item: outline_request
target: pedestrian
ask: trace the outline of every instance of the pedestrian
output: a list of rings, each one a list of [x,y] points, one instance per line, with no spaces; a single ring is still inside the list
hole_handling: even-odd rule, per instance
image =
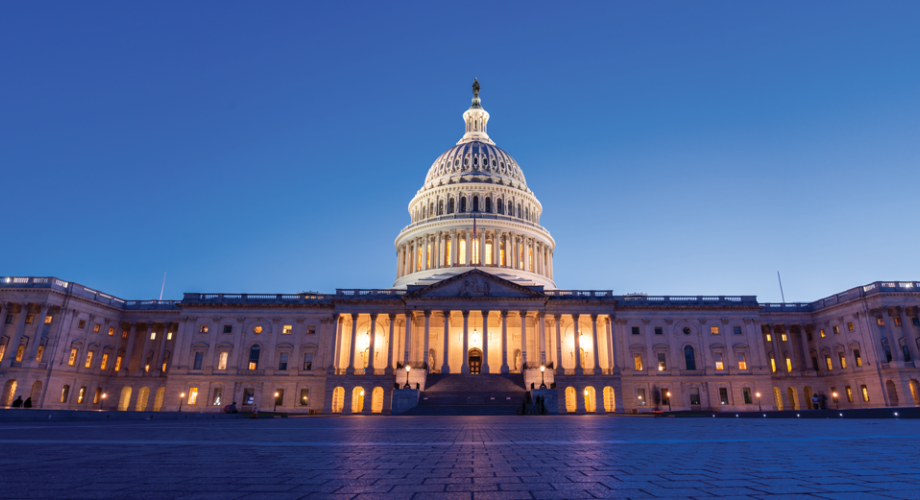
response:
[[[23,403],[21,396],[20,396],[12,403],[12,407],[17,408],[21,407]]]
[[[31,397],[28,397],[23,404],[23,407],[26,408],[31,408],[32,406],[32,402]]]
[[[820,408],[818,395],[816,393],[812,398],[812,405],[814,410],[819,410]]]

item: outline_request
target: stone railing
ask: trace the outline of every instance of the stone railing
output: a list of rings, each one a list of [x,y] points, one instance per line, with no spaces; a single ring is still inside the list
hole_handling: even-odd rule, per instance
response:
[[[430,223],[457,220],[468,220],[472,224],[473,219],[480,221],[488,221],[492,220],[510,222],[525,225],[547,235],[550,234],[548,230],[539,224],[528,221],[524,219],[506,215],[483,212],[464,212],[431,217],[410,224],[404,227],[402,232],[416,228]]]
[[[614,299],[613,290],[557,290],[545,290],[544,293],[548,296],[561,299],[580,299],[601,298]]]
[[[357,297],[380,298],[394,298],[405,294],[406,290],[388,289],[336,289],[336,297]]]
[[[672,306],[693,305],[730,306],[735,305],[759,305],[755,296],[654,296],[642,294],[617,296],[616,298],[621,305],[638,305],[643,306],[668,305]]]
[[[197,293],[184,293],[183,303],[240,303],[263,304],[296,303],[314,303],[327,301],[332,297],[329,295],[310,292],[295,294],[267,294]]]
[[[164,300],[142,301],[126,301],[117,297],[74,283],[51,277],[1,277],[0,282],[0,288],[41,288],[50,289],[78,296],[104,304],[123,309],[177,309],[177,301]]]
[[[877,281],[864,286],[856,287],[834,295],[809,303],[762,303],[762,312],[810,312],[815,311],[850,300],[877,294],[890,293],[920,293],[920,282],[885,282]]]

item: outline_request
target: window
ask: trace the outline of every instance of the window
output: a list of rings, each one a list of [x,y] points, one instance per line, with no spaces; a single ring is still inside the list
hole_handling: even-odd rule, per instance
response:
[[[855,330],[854,323],[852,322],[847,322],[847,327],[848,331],[853,331]]]
[[[844,352],[839,352],[841,353],[838,353],[839,362],[841,367],[841,369],[846,369],[846,358]]]
[[[282,333],[283,335],[287,335],[292,334],[293,329],[292,325],[283,325],[282,329]]]
[[[711,326],[710,329],[710,333],[714,335],[718,335],[720,333],[719,328],[718,326]]]
[[[110,336],[114,336],[115,329],[114,327],[110,327],[108,331],[108,335]]]
[[[746,357],[746,353],[742,352],[741,353],[737,353],[738,361],[738,369],[741,370],[747,370]]]
[[[659,353],[657,354],[658,364],[658,371],[663,371],[667,369],[666,364],[666,357],[664,353]]]
[[[224,325],[223,328],[223,332],[224,334],[228,334],[232,333],[232,325]]]
[[[724,370],[723,354],[720,352],[718,352],[714,354],[715,364],[716,370]]]
[[[167,335],[167,339],[165,340],[172,340],[173,334],[173,332],[168,332]]]
[[[62,403],[66,403],[68,399],[70,386],[68,385],[64,385],[62,389],[61,398],[60,402]]]
[[[720,387],[719,390],[720,400],[720,404],[723,405],[728,405],[729,403],[727,388],[724,387]]]
[[[857,367],[862,367],[862,362],[860,354],[860,352],[858,349],[854,349],[854,353],[855,361]]]
[[[882,317],[877,317],[877,323],[879,326],[883,326],[885,325],[884,320]]]
[[[262,326],[258,325],[253,328],[254,333],[259,334],[263,331],[263,330]]]
[[[203,359],[204,352],[195,352],[194,362],[193,367],[194,370],[201,370]]]
[[[121,356],[117,356],[116,359],[114,370],[115,371],[117,372],[121,370],[121,368],[123,357]]]
[[[768,342],[772,342],[772,337],[770,333],[766,334],[766,341]]]
[[[105,370],[107,366],[109,357],[109,354],[105,353],[103,353],[101,360],[100,368],[101,370]]]
[[[861,391],[862,397],[864,402],[869,402],[869,396],[868,392],[867,387],[866,385],[861,385]]]
[[[902,325],[900,317],[896,317],[895,316],[894,321],[895,326],[902,326]]]
[[[151,332],[150,339],[151,340],[155,340],[156,338],[156,332]]]
[[[777,369],[776,361],[774,353],[770,353],[769,356],[771,364],[771,369],[773,373],[776,373]]]
[[[1,361],[5,352],[6,345],[4,344],[0,344],[0,359]]]
[[[786,356],[785,360],[786,362],[787,372],[791,372],[792,370],[792,362],[790,357],[788,356]]]
[[[213,406],[221,406],[222,394],[222,387],[218,387],[213,390],[211,405]]]
[[[636,326],[633,326],[631,330],[633,336],[634,335],[640,335],[640,327]]]
[[[909,362],[911,361],[911,358],[909,350],[907,346],[908,345],[903,345],[902,348],[904,359],[904,361]]]
[[[43,355],[44,349],[44,345],[40,345],[37,347],[36,354],[36,362],[41,362]],[[2,348],[0,348],[0,359],[2,359]]]
[[[646,396],[646,392],[644,388],[637,388],[637,404],[640,406],[646,406],[647,404]]]
[[[251,347],[249,355],[249,359],[248,370],[255,370],[258,368],[258,364],[260,355],[260,347],[256,345]]]
[[[280,354],[279,365],[279,371],[286,371],[288,362],[289,353],[285,352],[284,352]]]
[[[77,357],[78,353],[78,349],[76,348],[72,348],[70,352],[68,363],[69,366],[75,366],[75,364]]]
[[[744,404],[749,405],[753,404],[753,400],[751,388],[747,387],[743,387],[743,398]]]
[[[26,315],[25,322],[25,324],[32,324],[34,316],[32,315]]]
[[[22,360],[24,353],[24,349],[26,347],[22,344],[20,344],[17,349],[15,359],[17,362]]]
[[[853,401],[853,397],[852,390],[850,386],[846,386],[845,389],[847,400],[847,402],[852,403]]]
[[[661,327],[655,327],[654,332],[655,335],[663,335],[663,328]]]
[[[243,392],[243,399],[242,404],[245,406],[251,406],[254,401],[254,388],[246,388]]]
[[[822,338],[826,337],[825,331],[824,329],[820,329],[819,332],[820,337]]]
[[[832,327],[833,333],[836,335],[840,333],[840,331],[839,326],[836,326],[836,325]]]
[[[51,315],[47,315],[44,320],[45,325],[46,324],[50,324],[52,321],[53,320],[53,316]]]
[[[86,325],[86,320],[82,320],[81,318],[78,323],[78,328],[80,329],[84,329]]]
[[[691,387],[689,391],[690,399],[690,404],[698,406],[701,404],[700,399],[700,392],[699,388],[695,387]]]
[[[86,386],[81,386],[78,392],[78,398],[77,403],[81,405],[84,401],[86,390]]]
[[[807,331],[806,334],[808,342],[813,340],[813,335],[812,331]]]
[[[742,335],[742,330],[741,326],[734,326],[733,329],[733,334],[736,335]]]
[[[188,400],[188,405],[195,405],[197,401],[198,392],[198,388],[196,387],[192,387],[189,389]]]
[[[102,388],[101,387],[97,387],[94,394],[93,400],[93,404],[99,404],[101,399],[102,392]]]
[[[305,353],[304,356],[303,370],[306,371],[312,371],[313,355],[314,357],[313,353]]]
[[[787,340],[787,336],[784,332],[782,335],[781,333],[781,341],[786,342]]]
[[[226,370],[227,368],[227,364],[229,353],[230,352],[224,351],[219,353],[218,367],[216,368],[219,370]]]
[[[916,317],[912,318],[912,324],[916,326],[920,326],[920,317]]]
[[[308,388],[302,388],[301,390],[299,402],[300,406],[308,406],[309,402],[309,395],[310,389]]]
[[[94,325],[94,327],[93,331],[96,333],[100,332],[101,326],[101,325],[97,323],[97,324]]]
[[[691,333],[691,329],[688,327],[684,327],[682,330],[685,335],[690,335]]]
[[[91,368],[92,366],[93,359],[94,355],[94,351],[88,351],[87,354],[85,362],[85,368]]]
[[[209,327],[208,325],[203,324],[199,326],[199,333],[208,333]]]
[[[122,333],[122,337],[123,339],[127,339],[129,334],[130,333],[126,330],[125,329]]]
[[[824,355],[826,367],[828,371],[832,371],[833,370],[832,361],[830,355]]]
[[[640,354],[634,354],[634,362],[635,370],[638,371],[642,371],[643,369],[643,364],[642,355]]]
[[[690,346],[687,346],[684,348],[686,367],[687,370],[696,370],[695,363],[694,349]]]

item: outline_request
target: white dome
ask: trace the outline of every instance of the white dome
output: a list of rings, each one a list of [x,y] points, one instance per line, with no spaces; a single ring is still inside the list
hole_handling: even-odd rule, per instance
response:
[[[478,141],[473,141],[456,145],[440,155],[430,168],[425,181],[425,187],[434,187],[468,175],[476,175],[481,177],[478,181],[494,182],[526,189],[526,180],[520,167],[508,153],[494,145]],[[487,180],[485,176],[492,178]]]

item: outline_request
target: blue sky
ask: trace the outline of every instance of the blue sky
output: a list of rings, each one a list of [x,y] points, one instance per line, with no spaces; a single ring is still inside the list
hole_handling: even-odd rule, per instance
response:
[[[756,294],[764,301],[779,301],[776,271],[782,271],[787,301],[809,301],[875,280],[920,280],[920,64],[920,2],[726,2],[560,2],[442,2],[211,2],[6,2],[0,5],[0,181],[4,188],[0,275],[53,275],[127,298],[156,298],[164,270],[169,272],[164,298],[180,298],[183,292],[279,292],[389,287],[395,278],[394,238],[409,219],[406,208],[434,159],[461,138],[472,78],[478,76],[493,140],[517,159],[545,211],[541,222],[556,238],[555,274],[558,287],[666,294]]]

